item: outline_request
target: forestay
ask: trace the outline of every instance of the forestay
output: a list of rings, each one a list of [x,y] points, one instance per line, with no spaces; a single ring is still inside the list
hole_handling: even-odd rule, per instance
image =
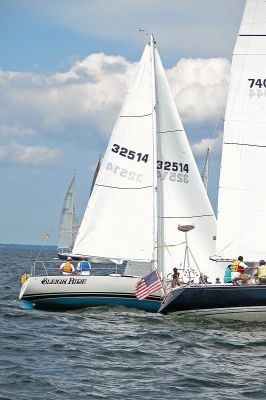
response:
[[[247,0],[233,56],[229,93],[226,110],[224,132],[223,148],[219,189],[218,212],[218,222],[216,255],[222,258],[234,258],[241,254],[248,261],[256,261],[265,257],[266,245],[265,227],[266,223],[266,197],[265,174],[266,146],[266,14],[266,2],[262,0]]]

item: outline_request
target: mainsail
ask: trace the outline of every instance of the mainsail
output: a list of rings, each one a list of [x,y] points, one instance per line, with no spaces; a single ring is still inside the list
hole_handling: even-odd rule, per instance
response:
[[[79,227],[79,223],[77,214],[74,205],[75,176],[73,178],[68,188],[67,192],[65,196],[61,213],[59,231],[59,235],[58,252],[71,251],[75,241]]]
[[[185,132],[175,105],[153,37],[151,36],[140,61],[135,81],[131,85],[109,141],[73,250],[73,254],[79,254],[125,260],[150,264],[164,276],[171,272],[174,267],[182,267],[184,259],[184,234],[178,231],[178,224],[194,223],[196,229],[189,234],[189,245],[199,265],[203,266],[203,272],[210,276],[212,268],[209,261],[209,256],[214,250],[213,236],[216,232],[216,220],[187,139]]]
[[[136,78],[127,95],[109,141],[108,147],[102,160],[101,166],[81,224],[73,250],[73,253],[116,259],[150,261],[154,258],[153,227],[154,216],[153,212],[154,192],[155,183],[153,173],[154,168],[153,141],[154,132],[153,121],[154,106],[152,102],[152,65],[150,59],[150,46],[146,46],[145,50],[138,66]]]
[[[222,259],[231,259],[243,254],[246,261],[257,261],[266,256],[266,237],[265,233],[266,219],[266,196],[265,175],[266,143],[266,77],[265,73],[266,63],[266,2],[262,0],[247,0],[238,36],[233,55],[230,84],[225,117],[223,147],[219,188],[218,209],[218,218],[216,256]]]

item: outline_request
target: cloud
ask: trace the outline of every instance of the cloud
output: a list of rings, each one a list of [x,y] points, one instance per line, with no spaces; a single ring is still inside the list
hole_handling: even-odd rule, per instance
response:
[[[54,165],[56,161],[60,158],[60,151],[55,149],[51,149],[47,147],[33,146],[25,146],[15,143],[11,143],[11,144],[3,146],[0,145],[0,162],[3,164],[13,165],[20,166],[50,166]]]
[[[230,63],[227,59],[219,58],[211,58],[209,59],[182,59],[167,73],[171,89],[178,109],[184,121],[202,122],[211,119],[215,119],[219,114],[223,113],[225,105],[229,79],[230,71]]]
[[[215,156],[220,155],[222,147],[222,136],[223,132],[221,131],[220,131],[217,136],[210,138],[204,138],[197,142],[192,143],[191,147],[194,155],[195,157],[199,157],[206,156],[206,149],[210,148],[212,156]]]
[[[176,52],[187,55],[189,51],[195,52],[200,51],[206,56],[217,54],[217,48],[227,55],[231,54],[233,45],[232,41],[237,33],[244,4],[244,0],[238,0],[222,2],[218,0],[205,0],[201,1],[195,0],[167,0],[163,2],[159,0],[126,0],[110,0],[103,2],[96,0],[76,0],[74,8],[72,0],[57,1],[53,0],[47,0],[43,3],[35,0],[29,0],[17,5],[36,15],[41,16],[42,20],[46,19],[69,29],[99,40],[110,41],[133,45],[143,42],[143,36],[137,34],[137,28],[143,28],[153,33],[162,47],[167,51]]]
[[[59,153],[64,151],[64,146],[71,144],[81,148],[85,146],[89,148],[93,144],[102,143],[110,134],[129,85],[135,74],[137,63],[133,63],[120,56],[108,56],[102,53],[94,53],[82,60],[76,61],[68,71],[48,75],[29,72],[20,72],[0,71],[0,115],[1,119],[0,132],[0,144],[2,151],[0,162],[8,162],[8,153],[10,157],[10,164],[15,162],[27,165],[34,165],[55,162]],[[183,121],[194,124],[200,124],[216,120],[218,115],[223,114],[229,77],[230,65],[228,60],[222,58],[210,59],[182,59],[172,68],[166,71],[177,106]],[[199,140],[210,140],[204,136]],[[13,145],[8,145],[12,141]]]

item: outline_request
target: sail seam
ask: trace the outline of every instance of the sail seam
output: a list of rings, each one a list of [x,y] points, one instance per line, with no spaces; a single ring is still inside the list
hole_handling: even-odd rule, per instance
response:
[[[151,113],[147,114],[139,115],[121,115],[118,117],[123,118],[140,118],[150,116],[153,114]]]
[[[224,144],[243,146],[253,147],[257,147],[266,148],[266,145],[261,145],[251,144],[245,143],[229,142],[224,142]]]
[[[177,129],[175,130],[171,130],[161,131],[157,131],[157,133],[170,133],[179,132],[183,132],[183,129]]]
[[[190,218],[194,218],[209,217],[213,217],[213,214],[203,214],[201,215],[185,216],[159,216],[159,218],[164,219],[180,219],[180,218],[182,219],[186,218],[186,219]]]
[[[266,35],[266,34],[239,34],[239,36],[244,36],[245,37],[250,36],[254,36],[257,37],[255,36],[261,37],[265,37]]]
[[[103,187],[108,188],[118,189],[125,190],[123,189],[127,190],[144,189],[149,188],[153,188],[153,185],[146,186],[142,187],[119,187],[107,185],[95,184],[95,186]]]

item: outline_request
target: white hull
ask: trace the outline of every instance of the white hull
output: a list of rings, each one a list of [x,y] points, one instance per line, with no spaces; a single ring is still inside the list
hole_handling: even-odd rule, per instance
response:
[[[157,312],[159,308],[163,293],[159,291],[155,292],[146,299],[141,301],[136,298],[135,293],[135,286],[141,277],[131,277],[112,274],[107,276],[66,276],[62,275],[56,276],[35,276],[28,278],[22,287],[19,298],[24,301],[30,302],[35,307],[47,309],[55,309],[62,308],[66,309],[105,305],[121,305],[127,307],[132,307],[148,311]]]

